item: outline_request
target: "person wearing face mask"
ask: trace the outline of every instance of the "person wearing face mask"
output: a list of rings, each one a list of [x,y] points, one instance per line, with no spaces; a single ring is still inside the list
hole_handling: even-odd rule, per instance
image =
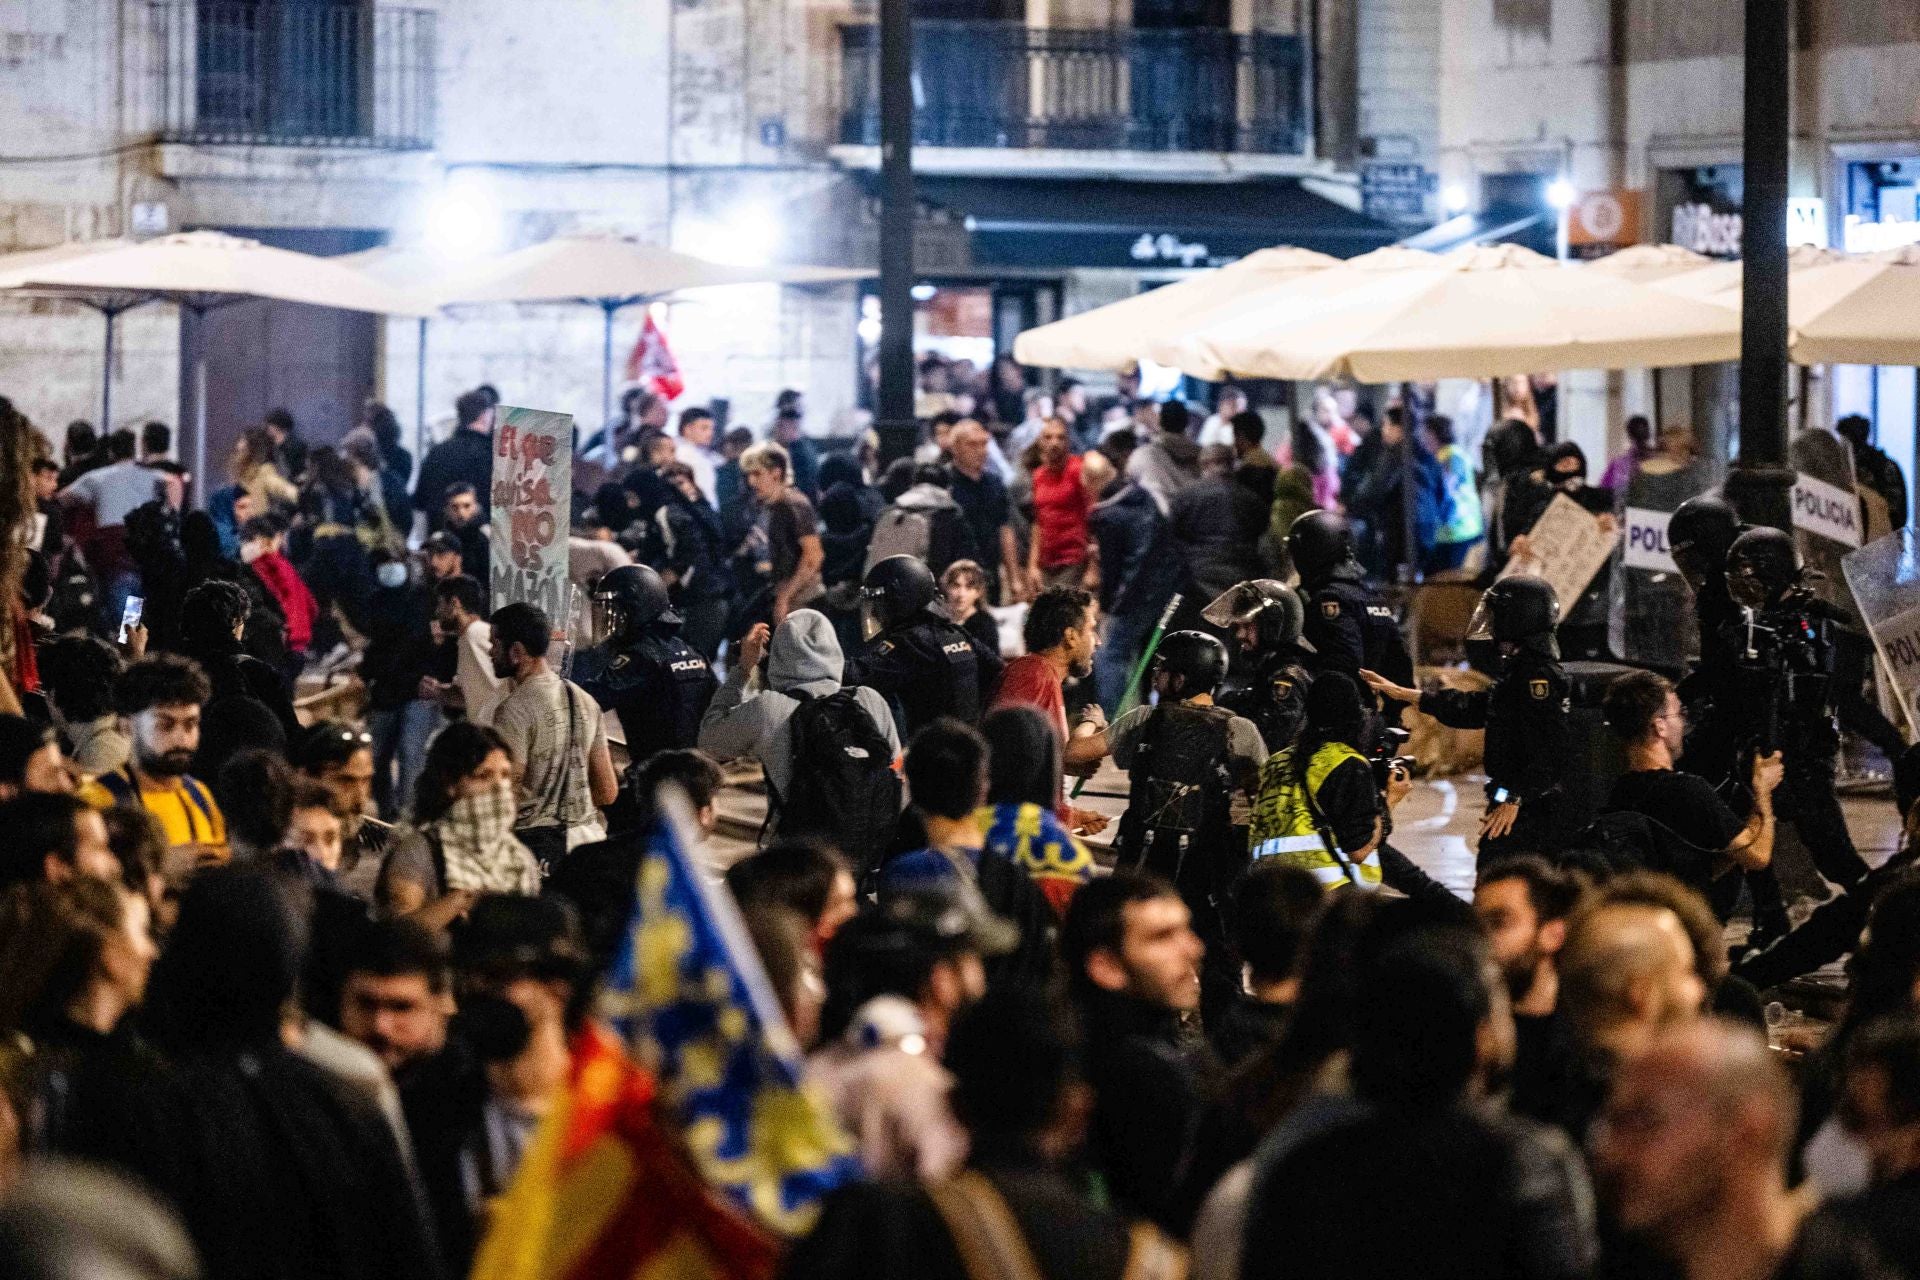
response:
[[[537,893],[540,872],[531,852],[513,835],[518,804],[513,786],[513,759],[505,740],[494,729],[456,721],[434,738],[412,799],[412,820],[395,839],[381,875],[377,902],[387,916],[408,916],[428,928],[441,929],[465,914],[483,892]]]
[[[1561,667],[1555,632],[1560,610],[1553,588],[1541,579],[1518,575],[1498,581],[1483,596],[1469,635],[1485,634],[1496,645],[1502,670],[1491,688],[1484,690],[1421,690],[1404,686],[1369,669],[1361,677],[1382,697],[1417,708],[1452,728],[1484,729],[1487,811],[1480,828],[1479,857],[1482,869],[1508,855],[1557,848],[1560,772],[1570,757],[1570,681]]]
[[[1839,741],[1836,711],[1840,683],[1834,672],[1844,615],[1808,590],[1791,535],[1773,528],[1754,528],[1733,541],[1726,564],[1727,592],[1740,614],[1723,628],[1722,639],[1736,649],[1731,713],[1738,762],[1778,750],[1784,758],[1784,775],[1773,801],[1779,818],[1792,823],[1821,874],[1843,889],[1855,885],[1868,871],[1848,832],[1834,788]],[[1777,929],[1783,922],[1777,885],[1754,884],[1757,906]],[[1740,807],[1751,807],[1751,796],[1742,794]]]
[[[1557,495],[1563,495],[1597,517],[1603,532],[1612,533],[1616,528],[1613,491],[1587,484],[1587,459],[1578,445],[1568,441],[1554,445],[1545,455],[1543,485],[1530,493],[1531,501],[1519,527],[1531,530]],[[1577,600],[1564,608],[1558,634],[1562,654],[1572,659],[1610,659],[1609,635],[1612,567],[1610,563],[1603,566]],[[1514,539],[1509,552],[1514,556],[1526,556],[1531,549],[1526,533]]]

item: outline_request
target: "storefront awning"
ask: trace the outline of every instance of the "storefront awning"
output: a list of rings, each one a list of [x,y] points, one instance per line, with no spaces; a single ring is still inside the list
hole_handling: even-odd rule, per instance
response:
[[[1294,246],[1345,258],[1390,244],[1398,237],[1393,228],[1314,193],[1293,179],[1196,183],[1038,178],[924,178],[916,180],[917,198],[965,222],[975,265],[988,267],[1180,269],[1219,265],[1276,245]]]
[[[1469,246],[1514,243],[1550,256],[1557,253],[1557,229],[1553,210],[1537,206],[1494,205],[1479,213],[1458,215],[1399,242],[1406,247],[1434,252],[1445,252]]]

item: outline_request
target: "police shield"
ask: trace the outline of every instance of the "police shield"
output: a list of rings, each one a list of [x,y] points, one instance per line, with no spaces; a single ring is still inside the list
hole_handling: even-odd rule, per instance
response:
[[[1845,587],[1841,560],[1864,543],[1862,513],[1857,491],[1852,456],[1846,444],[1824,429],[1814,428],[1797,432],[1791,443],[1790,460],[1796,475],[1791,498],[1794,536],[1805,568],[1821,576],[1809,578],[1809,586],[1820,597],[1844,611],[1858,624],[1854,601]]]
[[[1872,638],[1884,672],[1890,678],[1909,724],[1920,724],[1920,549],[1914,530],[1907,527],[1842,557],[1843,580]]]
[[[1712,490],[1715,481],[1707,464],[1697,461],[1683,468],[1644,465],[1637,468],[1623,495],[1622,524],[1611,633],[1614,651],[1629,663],[1664,669],[1678,669],[1699,652],[1699,639],[1691,594],[1672,557],[1667,528],[1671,515],[1688,499]]]

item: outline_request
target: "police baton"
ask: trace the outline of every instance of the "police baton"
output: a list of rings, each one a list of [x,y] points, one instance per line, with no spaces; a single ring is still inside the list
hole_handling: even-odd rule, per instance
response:
[[[1169,601],[1132,670],[1121,700],[1115,713],[1117,719],[1136,699],[1141,681],[1158,648],[1173,617],[1182,602],[1183,596],[1176,592]],[[1088,781],[1086,777],[1078,778],[1069,795],[1070,799],[1078,798]]]

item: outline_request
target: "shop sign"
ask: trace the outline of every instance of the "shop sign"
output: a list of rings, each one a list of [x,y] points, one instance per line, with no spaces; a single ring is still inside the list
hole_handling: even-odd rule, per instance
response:
[[[1583,259],[1597,258],[1640,242],[1641,191],[1622,189],[1583,192],[1568,212],[1567,243],[1571,256]]]
[[[1709,257],[1736,258],[1742,254],[1743,218],[1739,211],[1724,212],[1705,202],[1683,202],[1673,209],[1671,227],[1671,243]]]
[[[1825,201],[1817,197],[1789,198],[1787,215],[1788,219],[1787,240],[1789,247],[1805,246],[1828,247],[1829,235]]]
[[[1667,534],[1671,512],[1629,506],[1625,509],[1623,524],[1623,562],[1626,567],[1664,573],[1678,573],[1678,567],[1672,556]]]
[[[1800,472],[1796,477],[1792,493],[1793,524],[1796,529],[1856,548],[1862,545],[1861,516],[1859,500],[1855,492]]]
[[[1428,194],[1435,188],[1436,175],[1430,174],[1422,164],[1409,162],[1369,162],[1361,170],[1362,210],[1368,217],[1391,222],[1421,222],[1425,220]]]
[[[1133,244],[1129,252],[1134,261],[1143,263],[1172,262],[1188,269],[1206,263],[1211,256],[1206,243],[1186,242],[1171,234],[1165,233],[1157,235],[1142,233]]]

